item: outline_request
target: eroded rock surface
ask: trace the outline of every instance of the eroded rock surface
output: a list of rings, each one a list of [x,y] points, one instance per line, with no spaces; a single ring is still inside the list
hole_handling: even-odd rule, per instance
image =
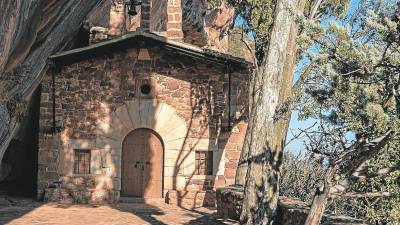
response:
[[[9,106],[16,105],[12,102],[21,102],[25,99],[30,101],[30,96],[37,87],[40,81],[42,72],[45,68],[48,57],[58,51],[67,48],[73,44],[82,22],[92,9],[101,4],[107,0],[95,0],[91,1],[69,0],[2,0],[0,3],[0,85],[3,93],[7,91],[8,99],[3,96],[0,102],[2,110],[0,110],[0,153],[0,160],[1,160],[9,143],[18,130],[20,118],[16,118],[17,116],[16,110]]]
[[[184,9],[183,18],[183,29],[185,36],[185,41],[189,43],[210,48],[211,49],[226,52],[228,51],[228,43],[227,32],[234,22],[235,10],[223,3],[219,6],[215,7],[203,0],[183,0],[182,4]]]

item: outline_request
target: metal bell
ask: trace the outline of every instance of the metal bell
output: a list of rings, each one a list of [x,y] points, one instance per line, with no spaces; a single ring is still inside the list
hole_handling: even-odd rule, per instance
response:
[[[129,0],[131,1],[125,4],[129,6],[128,10],[128,14],[131,16],[134,16],[138,14],[137,9],[136,11],[136,6],[140,5],[143,3],[139,0]]]

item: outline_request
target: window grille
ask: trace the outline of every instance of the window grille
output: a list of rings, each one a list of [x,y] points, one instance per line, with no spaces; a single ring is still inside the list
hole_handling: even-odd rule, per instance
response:
[[[90,167],[91,155],[91,151],[89,150],[82,150],[78,149],[80,150],[74,150],[74,174],[90,174]]]
[[[213,152],[207,151],[196,151],[195,154],[195,174],[198,175],[212,175],[213,163]]]

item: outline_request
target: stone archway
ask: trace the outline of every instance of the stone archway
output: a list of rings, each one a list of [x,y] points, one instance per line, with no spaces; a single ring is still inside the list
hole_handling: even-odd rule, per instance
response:
[[[168,104],[152,99],[135,99],[126,103],[113,112],[109,113],[104,119],[97,121],[96,136],[97,134],[95,146],[100,152],[98,157],[101,162],[103,168],[108,168],[108,176],[114,180],[114,189],[121,192],[121,180],[122,174],[121,170],[122,160],[122,145],[125,138],[128,134],[134,130],[142,128],[150,129],[156,132],[162,140],[164,145],[164,192],[172,188],[172,183],[185,177],[179,178],[174,173],[178,158],[179,152],[184,149],[184,145],[188,130],[185,120],[179,116],[175,109]],[[107,111],[109,109],[105,108],[101,110]]]

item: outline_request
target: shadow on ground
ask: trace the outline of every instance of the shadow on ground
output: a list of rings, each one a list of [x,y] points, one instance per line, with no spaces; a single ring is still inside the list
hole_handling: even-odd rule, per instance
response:
[[[152,203],[148,204],[142,203],[123,203],[108,205],[88,205],[45,203],[36,201],[28,198],[0,195],[0,224],[4,224],[17,225],[22,224],[26,225],[33,224],[46,224],[59,225],[68,224],[102,225],[117,224],[121,225],[136,224],[144,224],[167,225],[173,224],[192,225],[216,225],[235,224],[234,222],[217,219],[214,209],[198,208],[194,210],[188,210],[163,203]]]

